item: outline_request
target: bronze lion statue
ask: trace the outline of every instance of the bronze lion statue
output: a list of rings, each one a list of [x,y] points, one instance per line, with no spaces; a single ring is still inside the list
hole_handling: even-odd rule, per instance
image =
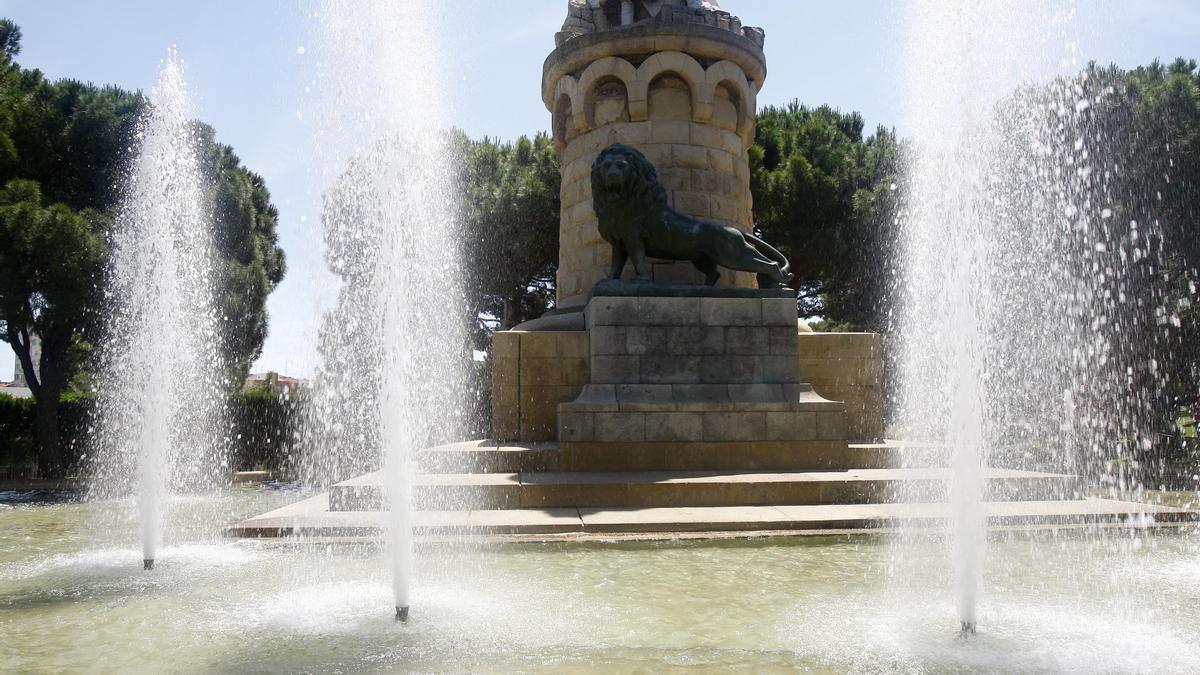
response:
[[[705,277],[705,284],[712,287],[720,277],[719,267],[756,273],[760,288],[784,288],[792,278],[788,261],[779,251],[753,235],[734,228],[704,221],[679,213],[668,206],[666,192],[658,179],[655,168],[639,150],[622,144],[613,144],[600,153],[591,169],[593,203],[601,237],[612,246],[611,278],[619,280],[627,261],[631,258],[636,272],[634,283],[649,283],[651,279],[646,257],[690,261]]]

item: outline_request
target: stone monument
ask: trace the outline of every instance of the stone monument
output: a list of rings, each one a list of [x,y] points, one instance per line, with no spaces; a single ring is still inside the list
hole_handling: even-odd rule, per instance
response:
[[[756,97],[765,80],[764,30],[745,26],[711,0],[568,0],[568,16],[543,67],[542,97],[550,113],[562,171],[560,237],[556,308],[546,316],[493,335],[493,438],[503,441],[555,441],[565,434],[581,443],[589,419],[606,434],[610,411],[563,408],[573,422],[563,428],[558,405],[604,401],[610,384],[617,400],[656,391],[661,399],[670,386],[672,404],[696,407],[705,391],[704,426],[742,405],[773,405],[772,425],[782,424],[780,413],[796,412],[795,424],[817,423],[791,407],[816,396],[802,382],[822,381],[818,392],[845,402],[846,421],[825,423],[823,434],[841,425],[843,438],[874,439],[881,435],[878,336],[798,335],[793,301],[757,287],[778,285],[782,277],[760,276],[764,269],[722,269],[717,278],[688,256],[645,257],[642,284],[595,284],[612,274],[615,247],[602,235],[592,183],[592,167],[600,153],[616,143],[633,148],[654,167],[666,207],[676,214],[740,233],[760,254],[769,252],[753,243],[748,149],[754,140]],[[751,310],[730,310],[732,297],[700,297],[706,281],[727,295],[740,292]],[[690,284],[698,289],[687,298],[664,298],[661,315],[651,295]],[[610,368],[631,368],[635,360],[640,368],[634,380],[617,383]],[[621,307],[622,323],[609,323],[595,298],[605,298],[604,307]],[[642,323],[628,323],[631,306],[650,313]],[[640,367],[697,371],[641,375]],[[619,274],[627,281],[637,276],[635,265],[623,264]],[[720,368],[738,370],[726,379],[715,379]],[[786,304],[792,303],[789,323],[782,323]],[[794,364],[788,374],[780,370],[785,359]],[[752,415],[741,421],[757,426],[760,418]],[[618,349],[619,335],[633,341]],[[714,394],[716,384],[725,387],[725,396]],[[751,323],[752,314],[771,323]]]

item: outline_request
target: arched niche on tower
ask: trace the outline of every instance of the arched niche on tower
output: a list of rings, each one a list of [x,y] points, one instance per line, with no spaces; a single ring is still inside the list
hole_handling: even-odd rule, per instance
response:
[[[744,104],[741,100],[740,94],[726,83],[722,82],[717,85],[714,91],[712,124],[736,132],[740,127],[744,108]]]
[[[736,132],[745,137],[751,130],[756,103],[754,92],[740,67],[728,61],[720,61],[709,67],[705,74],[706,89],[712,92],[713,110],[713,124]]]
[[[668,71],[657,75],[650,83],[648,89],[648,111],[650,119],[661,120],[691,120],[694,114],[692,89],[688,82],[676,73]]]
[[[560,150],[577,135],[574,120],[573,107],[571,97],[565,93],[558,96],[552,116],[552,134]]]
[[[587,95],[587,111],[589,128],[597,128],[611,123],[626,122],[630,120],[628,105],[628,91],[625,82],[614,75],[596,79]]]

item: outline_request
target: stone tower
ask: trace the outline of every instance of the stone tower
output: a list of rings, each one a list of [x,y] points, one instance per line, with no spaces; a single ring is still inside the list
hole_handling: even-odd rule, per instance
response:
[[[763,30],[742,25],[739,19],[721,10],[714,0],[568,0],[568,16],[543,67],[542,99],[552,114],[553,134],[562,168],[560,242],[557,294],[560,308],[582,305],[593,284],[608,273],[611,247],[600,239],[591,200],[590,167],[599,152],[616,141],[639,148],[656,167],[672,207],[685,214],[749,231],[752,225],[748,148],[753,141],[757,94],[766,76]],[[654,281],[698,283],[703,279],[690,263],[654,262]],[[753,274],[724,270],[720,285],[754,287]]]

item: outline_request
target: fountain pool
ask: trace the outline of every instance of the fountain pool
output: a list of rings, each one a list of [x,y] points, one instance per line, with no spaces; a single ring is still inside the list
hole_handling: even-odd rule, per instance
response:
[[[694,542],[502,544],[482,548],[426,547],[415,560],[422,583],[412,591],[421,611],[401,627],[384,611],[392,596],[389,558],[383,545],[302,545],[228,540],[206,531],[180,532],[164,543],[154,575],[127,564],[139,551],[134,535],[98,546],[86,525],[106,509],[128,509],[120,502],[0,505],[0,670],[25,672],[74,670],[101,665],[119,672],[160,671],[166,666],[185,672],[276,671],[554,671],[672,670],[693,667],[769,670],[961,672],[965,670],[1150,672],[1200,670],[1200,656],[1191,648],[1200,636],[1200,542],[1168,531],[1114,531],[1110,536],[1040,538],[1017,534],[992,541],[987,562],[988,629],[962,641],[945,619],[955,611],[948,587],[953,574],[940,541],[891,541],[888,535]],[[238,488],[201,500],[230,520],[295,500],[291,491]]]

